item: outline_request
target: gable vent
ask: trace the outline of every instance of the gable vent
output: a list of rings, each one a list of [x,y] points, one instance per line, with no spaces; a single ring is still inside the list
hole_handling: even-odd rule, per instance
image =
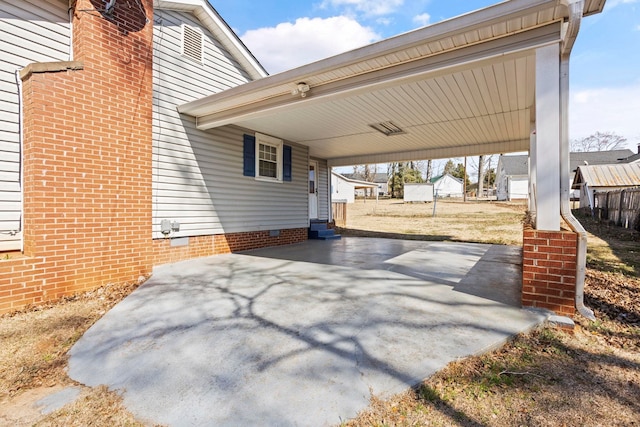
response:
[[[402,129],[390,121],[386,121],[388,122],[384,122],[368,125],[371,127],[387,136],[391,136],[406,133]]]
[[[198,30],[187,25],[183,24],[183,33],[182,54],[187,57],[191,59],[200,63],[203,63],[203,36],[202,32]]]

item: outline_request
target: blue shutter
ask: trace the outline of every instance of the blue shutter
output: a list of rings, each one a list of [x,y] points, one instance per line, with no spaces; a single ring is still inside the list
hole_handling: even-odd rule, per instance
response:
[[[284,144],[283,149],[283,181],[292,181],[292,147]]]
[[[243,152],[244,166],[243,175],[248,176],[255,177],[255,155],[256,157],[255,148],[255,136],[244,134],[244,145]]]

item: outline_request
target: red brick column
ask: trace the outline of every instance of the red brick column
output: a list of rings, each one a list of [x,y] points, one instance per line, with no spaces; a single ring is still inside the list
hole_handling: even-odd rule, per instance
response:
[[[525,225],[523,239],[523,274],[522,305],[526,307],[537,307],[551,310],[561,315],[572,316],[575,312],[576,260],[578,235],[570,231],[553,231],[535,230]]]

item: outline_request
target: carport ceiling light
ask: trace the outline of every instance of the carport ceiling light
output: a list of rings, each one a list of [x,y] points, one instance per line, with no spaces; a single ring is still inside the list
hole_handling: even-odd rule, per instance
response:
[[[402,129],[390,121],[386,121],[388,122],[383,122],[375,124],[370,124],[369,126],[387,136],[391,136],[406,133]]]

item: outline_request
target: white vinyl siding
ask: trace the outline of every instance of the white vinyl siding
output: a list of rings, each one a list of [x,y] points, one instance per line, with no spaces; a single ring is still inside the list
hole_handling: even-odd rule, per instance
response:
[[[325,220],[329,220],[329,193],[330,189],[329,182],[329,171],[326,160],[313,158],[312,160],[317,161],[318,165],[318,176],[317,180],[318,192],[318,219]]]
[[[21,0],[0,0],[0,162],[0,250],[19,250],[21,246],[21,202],[20,173],[21,167],[19,113],[20,107],[16,72],[32,62],[69,61],[70,43],[70,29],[67,1]],[[16,235],[9,234],[18,230]]]
[[[180,231],[171,236],[191,236],[250,231],[306,227],[308,222],[307,211],[307,148],[283,142],[292,146],[292,182],[261,181],[243,175],[243,134],[253,132],[230,126],[210,131],[201,131],[195,128],[195,118],[177,113],[175,106],[247,82],[249,77],[212,36],[192,15],[176,11],[156,10],[154,32],[153,193],[153,238],[161,238],[160,224],[163,219],[180,221]],[[201,65],[181,55],[182,29],[183,23],[193,27],[199,27],[204,36],[204,59]]]

